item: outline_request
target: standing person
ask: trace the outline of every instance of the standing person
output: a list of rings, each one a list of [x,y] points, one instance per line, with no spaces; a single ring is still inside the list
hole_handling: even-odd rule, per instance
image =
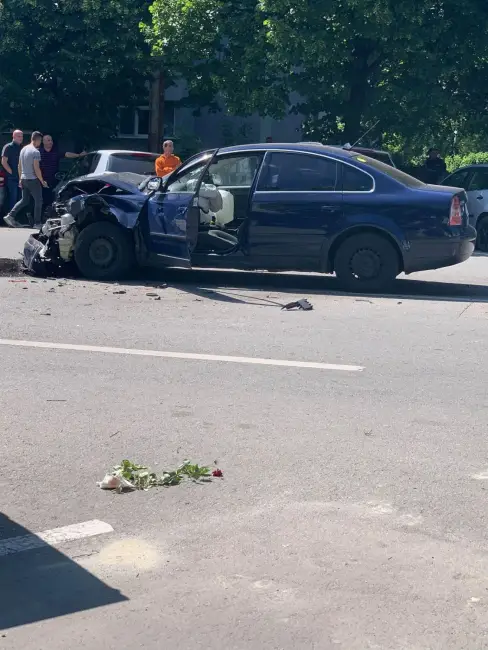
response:
[[[155,160],[155,169],[157,177],[164,177],[181,165],[181,160],[178,156],[174,155],[174,144],[172,140],[168,140],[163,143],[163,154]]]
[[[42,144],[40,150],[41,157],[40,166],[43,178],[46,182],[48,186],[43,188],[43,205],[44,209],[52,204],[53,200],[53,191],[57,183],[56,175],[59,171],[60,161],[64,158],[74,159],[82,157],[86,155],[86,151],[80,153],[64,152],[60,151],[55,145],[51,135],[43,134]]]
[[[37,131],[33,131],[31,138],[31,143],[22,149],[20,155],[18,169],[22,191],[22,197],[4,218],[5,223],[11,227],[23,227],[16,220],[16,216],[20,210],[29,206],[32,197],[35,203],[34,214],[34,228],[41,228],[42,202],[42,188],[48,186],[43,178],[40,166],[41,155],[39,149],[42,142],[42,134]]]
[[[18,171],[19,159],[23,141],[23,131],[16,129],[12,135],[12,141],[4,146],[2,152],[1,163],[7,174],[8,209],[10,212],[19,199],[20,190],[19,189],[19,180]]]
[[[428,152],[428,156],[424,164],[427,174],[426,182],[433,184],[441,182],[447,175],[447,168],[444,160],[440,156],[439,150],[435,148],[431,148]]]

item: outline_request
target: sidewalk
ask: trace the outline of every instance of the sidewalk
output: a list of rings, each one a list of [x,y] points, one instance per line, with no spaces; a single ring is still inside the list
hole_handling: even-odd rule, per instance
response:
[[[8,260],[17,259],[21,259],[24,245],[31,232],[35,232],[37,231],[22,228],[16,229],[0,227],[0,260],[10,259]]]

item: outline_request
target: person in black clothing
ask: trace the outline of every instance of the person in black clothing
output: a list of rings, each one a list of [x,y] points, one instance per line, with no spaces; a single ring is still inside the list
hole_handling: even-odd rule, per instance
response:
[[[426,182],[432,184],[440,183],[447,175],[447,168],[445,162],[440,156],[439,150],[435,148],[431,148],[428,152],[428,156],[424,164],[426,174]]]

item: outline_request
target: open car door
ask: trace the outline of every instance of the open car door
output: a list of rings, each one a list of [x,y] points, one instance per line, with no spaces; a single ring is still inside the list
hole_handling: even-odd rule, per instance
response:
[[[219,149],[203,152],[190,159],[167,178],[161,181],[160,189],[150,196],[145,207],[147,222],[147,227],[145,231],[149,253],[157,258],[158,264],[166,266],[176,266],[186,268],[191,268],[190,256],[197,242],[200,218],[200,209],[198,205],[198,194],[203,178]]]

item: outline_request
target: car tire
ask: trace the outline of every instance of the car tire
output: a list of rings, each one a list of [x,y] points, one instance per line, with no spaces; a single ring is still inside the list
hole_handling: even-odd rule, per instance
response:
[[[74,253],[74,259],[80,273],[88,279],[97,280],[113,280],[120,279],[126,276],[135,263],[135,257],[133,244],[130,235],[120,227],[107,221],[101,221],[89,225],[82,230],[76,241]]]
[[[334,270],[341,288],[348,291],[363,291],[380,292],[386,290],[392,283],[400,271],[400,267],[398,254],[393,245],[386,239],[380,235],[372,233],[364,233],[349,236],[339,247],[334,258]]]
[[[488,215],[483,215],[478,221],[476,225],[477,235],[476,244],[476,248],[482,252],[488,253]]]

